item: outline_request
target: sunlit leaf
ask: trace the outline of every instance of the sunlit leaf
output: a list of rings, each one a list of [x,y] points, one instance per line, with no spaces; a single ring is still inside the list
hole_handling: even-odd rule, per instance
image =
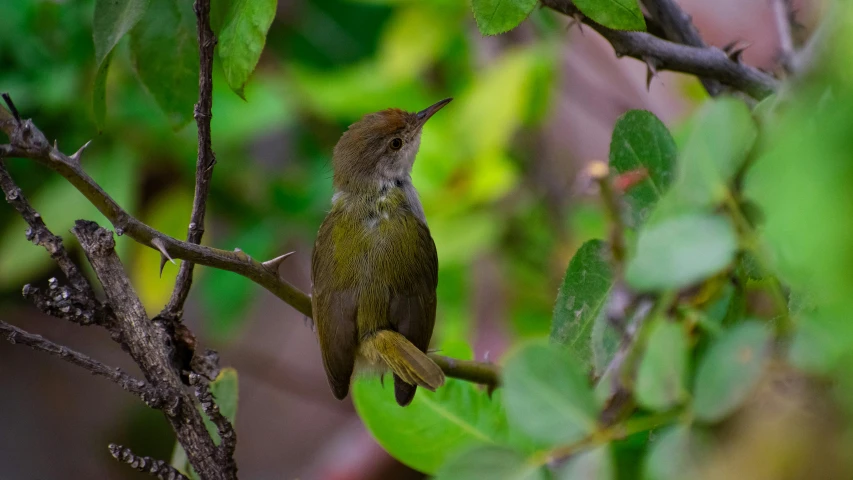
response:
[[[584,372],[569,352],[549,345],[530,344],[515,352],[507,361],[503,372],[505,401],[510,422],[536,440],[554,445],[576,441],[594,432],[597,427],[597,415],[599,408]]]
[[[388,23],[383,32],[377,56],[381,71],[380,75],[396,81],[413,79],[431,65],[451,41],[454,33],[452,23],[447,21],[447,11],[424,4],[412,4],[397,11]]]
[[[754,321],[737,325],[726,332],[713,343],[700,362],[696,374],[694,390],[694,414],[699,419],[711,422],[720,420],[736,409],[753,391],[763,372],[769,358],[771,334],[764,325]]]
[[[359,415],[367,428],[383,448],[400,461],[422,472],[433,474],[455,453],[471,445],[512,444],[521,444],[525,441],[509,430],[499,390],[490,399],[487,392],[470,383],[452,379],[448,379],[445,385],[433,393],[420,388],[408,407],[399,407],[394,399],[393,381],[390,377],[385,379],[383,388],[379,378],[362,378],[354,382],[352,389],[353,401]]]
[[[589,17],[596,22],[610,28],[620,30],[645,30],[646,27],[643,15],[636,0],[575,0],[574,3],[583,14]]]
[[[652,444],[645,461],[643,479],[648,480],[681,480],[689,478],[700,478],[700,468],[710,452],[710,440],[707,434],[697,429],[679,425],[671,427],[662,432]]]
[[[616,474],[611,448],[606,445],[585,451],[572,456],[564,465],[559,468],[554,476],[555,480],[615,480]]]
[[[222,29],[219,35],[218,52],[228,84],[237,95],[244,97],[244,89],[261,56],[266,40],[266,35],[275,16],[277,4],[277,0],[234,0],[224,19]]]
[[[653,113],[643,110],[631,110],[618,119],[614,127],[610,145],[610,166],[620,173],[645,169],[647,177],[638,184],[633,186],[626,192],[625,197],[628,209],[627,213],[633,227],[639,226],[651,212],[657,202],[668,188],[675,174],[677,152],[675,143],[665,125]]]
[[[699,281],[725,268],[733,259],[737,249],[737,240],[732,226],[725,217],[708,214],[682,214],[657,223],[648,224],[640,231],[635,255],[629,261],[626,272],[626,280],[632,287],[642,291],[670,289],[687,286]]]
[[[550,336],[551,341],[567,348],[574,353],[575,357],[586,365],[593,364],[592,339],[593,324],[605,306],[614,281],[613,271],[608,258],[609,252],[606,243],[600,240],[590,240],[582,245],[569,264],[555,304]]]
[[[475,19],[480,32],[485,35],[493,35],[502,33],[512,29],[525,20],[538,3],[536,0],[473,0],[472,5]]]
[[[637,376],[635,396],[639,404],[646,408],[654,410],[666,410],[680,403],[686,395],[685,385],[688,365],[688,342],[687,335],[682,325],[662,319],[658,319],[653,326],[647,343],[646,350],[640,363]]]
[[[517,452],[506,447],[494,446],[479,446],[460,452],[441,467],[434,478],[436,480],[545,480],[549,477],[542,466],[530,462]]]
[[[198,96],[198,76],[199,68],[197,36],[195,24],[195,16],[190,2],[175,0],[152,0],[149,9],[131,33],[131,52],[136,72],[143,84],[154,98],[160,108],[166,115],[172,127],[176,129],[181,128],[193,119],[194,105]]]

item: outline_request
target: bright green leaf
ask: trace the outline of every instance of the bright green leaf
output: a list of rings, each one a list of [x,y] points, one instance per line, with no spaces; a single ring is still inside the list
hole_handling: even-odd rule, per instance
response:
[[[644,17],[636,0],[575,0],[574,3],[583,14],[589,17],[596,22],[610,28],[620,30],[631,30],[642,31],[646,29]]]
[[[675,143],[665,125],[653,113],[642,110],[631,110],[617,120],[612,136],[610,147],[610,166],[619,173],[623,173],[643,169],[647,170],[647,177],[642,181],[628,190],[625,194],[628,215],[633,227],[637,227],[646,219],[669,186],[675,175],[674,171],[676,163],[677,151]]]
[[[434,478],[436,480],[544,480],[548,478],[542,466],[530,463],[516,451],[504,447],[494,446],[478,446],[459,453],[442,466]]]
[[[710,439],[703,431],[679,425],[669,428],[659,435],[651,445],[645,461],[643,479],[648,480],[679,480],[695,478],[700,478],[700,468],[709,453],[710,445]]]
[[[720,420],[736,409],[751,393],[760,379],[769,358],[771,334],[764,325],[754,321],[740,324],[727,331],[714,342],[702,359],[697,370],[694,391],[694,412],[698,419],[711,422]]]
[[[364,424],[378,442],[393,456],[410,467],[429,474],[435,473],[456,451],[473,445],[492,444],[512,444],[521,445],[525,441],[517,436],[511,437],[499,390],[490,398],[486,391],[467,382],[451,379],[434,393],[420,388],[408,407],[401,407],[396,404],[393,393],[393,380],[386,378],[383,386],[379,378],[360,378],[353,384],[352,391],[354,405]]]
[[[506,32],[514,28],[527,18],[537,4],[537,0],[473,0],[472,4],[475,20],[481,33],[485,35],[494,35]]]
[[[221,60],[226,79],[232,90],[240,97],[244,96],[244,89],[261,56],[266,40],[266,35],[275,16],[277,4],[277,0],[235,0],[225,17],[219,38],[218,53]]]
[[[636,383],[636,390],[635,395],[638,402],[643,407],[654,410],[666,410],[680,403],[686,395],[685,385],[688,365],[688,342],[687,335],[682,325],[662,319],[657,319],[651,330],[645,352],[639,366]]]
[[[732,226],[726,218],[718,215],[687,213],[656,223],[648,224],[640,231],[635,256],[630,259],[626,272],[626,280],[634,288],[641,291],[672,289],[691,285],[725,268],[733,259],[737,249],[737,240]]]
[[[175,0],[151,0],[151,4],[147,12],[131,33],[131,52],[136,72],[142,82],[165,114],[174,129],[179,129],[193,119],[194,105],[197,100],[199,67],[197,37],[194,15],[191,2]]]
[[[605,242],[598,240],[590,240],[582,245],[572,259],[566,271],[565,277],[558,293],[553,315],[550,337],[551,341],[567,348],[574,353],[576,358],[587,365],[592,364],[593,357],[592,346],[592,331],[595,320],[603,310],[614,282],[614,276],[608,257],[609,251]]]
[[[105,103],[105,84],[114,48],[125,34],[132,29],[143,16],[148,8],[150,0],[128,0],[124,1],[106,0],[96,0],[93,23],[93,38],[95,49],[95,56],[98,67],[94,87],[93,103],[96,121],[99,127],[103,126],[106,108]]]
[[[614,480],[616,475],[613,457],[610,447],[606,445],[573,455],[563,466],[558,469],[555,476],[555,480]]]
[[[578,440],[596,431],[599,407],[588,382],[587,376],[568,351],[548,345],[531,344],[522,348],[508,359],[503,374],[505,399],[509,422],[535,439],[553,446]]]

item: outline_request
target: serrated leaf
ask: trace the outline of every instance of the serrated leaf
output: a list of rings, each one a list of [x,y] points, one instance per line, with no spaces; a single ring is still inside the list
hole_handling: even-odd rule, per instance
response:
[[[593,364],[592,339],[593,324],[604,308],[614,281],[613,270],[607,257],[608,252],[606,243],[600,240],[590,240],[583,244],[574,255],[566,271],[565,277],[558,292],[554,309],[550,337],[551,341],[567,348],[574,353],[576,358],[586,365]]]
[[[666,410],[678,404],[685,398],[686,392],[685,384],[687,375],[688,361],[688,341],[686,333],[682,325],[659,318],[652,327],[645,352],[639,366],[636,383],[636,399],[641,406],[653,410]]]
[[[614,480],[616,476],[614,461],[611,449],[607,444],[590,450],[584,451],[573,456],[561,467],[557,471],[555,475],[555,480]]]
[[[131,32],[131,54],[137,75],[167,117],[170,124],[174,129],[179,129],[193,119],[194,105],[198,96],[198,79],[199,71],[198,48],[194,15],[191,2],[175,0],[152,0],[148,10]]]
[[[494,35],[506,32],[514,28],[527,18],[537,4],[537,0],[473,0],[472,4],[475,20],[480,31],[484,35]]]
[[[401,462],[415,469],[432,475],[455,453],[467,447],[486,444],[511,444],[522,445],[526,440],[509,429],[499,389],[490,398],[487,392],[470,383],[448,378],[446,384],[435,392],[419,389],[411,404],[404,408],[396,404],[393,393],[393,380],[389,377],[384,380],[384,388],[379,378],[362,378],[354,382],[352,389],[353,402],[362,421],[380,445]]]
[[[609,160],[610,166],[620,174],[645,168],[648,176],[639,183],[631,187],[625,194],[628,215],[631,226],[636,227],[643,223],[659,200],[667,190],[675,175],[677,151],[675,143],[665,125],[653,113],[643,110],[631,110],[617,120],[611,139]]]
[[[551,445],[558,445],[576,441],[596,431],[599,407],[588,382],[587,376],[569,352],[550,345],[530,344],[520,349],[507,360],[503,375],[505,400],[510,424],[515,426],[535,440]]]
[[[694,391],[694,412],[697,419],[711,422],[720,420],[739,407],[754,389],[762,374],[769,357],[771,335],[765,326],[755,321],[750,321],[736,326],[726,332],[713,343],[702,359],[697,370]]]
[[[124,1],[106,0],[97,0],[95,4],[93,24],[93,38],[96,62],[98,66],[94,85],[93,106],[96,122],[99,128],[103,127],[106,109],[105,102],[105,85],[113,50],[124,35],[131,30],[144,15],[149,5],[150,0],[128,0]]]
[[[542,466],[529,462],[519,453],[509,448],[497,446],[482,446],[469,449],[459,453],[442,466],[434,478],[436,480],[546,480],[548,476]]]
[[[225,16],[219,36],[218,53],[225,74],[226,80],[233,91],[243,99],[245,85],[258,63],[265,44],[267,33],[275,16],[277,4],[277,0],[235,0]]]
[[[681,480],[691,478],[699,478],[700,468],[703,462],[708,456],[711,442],[708,436],[702,431],[685,426],[677,425],[667,429],[652,443],[646,458],[643,473],[644,480]]]
[[[621,30],[629,30],[644,31],[646,28],[644,17],[636,0],[575,0],[573,3],[580,9],[582,13],[598,23],[612,29]]]
[[[639,234],[635,255],[629,260],[626,272],[626,280],[631,286],[639,291],[650,291],[680,288],[697,282],[725,268],[733,259],[737,249],[737,240],[732,226],[726,218],[718,215],[695,213],[688,213],[672,217],[658,223],[646,224]]]

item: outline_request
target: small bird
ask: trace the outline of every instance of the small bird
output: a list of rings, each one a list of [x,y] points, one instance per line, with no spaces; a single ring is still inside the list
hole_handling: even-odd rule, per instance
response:
[[[428,227],[423,209],[410,176],[425,122],[453,99],[447,98],[415,114],[392,108],[369,114],[350,126],[336,145],[333,156],[334,190],[331,209],[320,227],[312,257],[312,308],[320,342],[324,367],[334,395],[339,399],[347,397],[353,371],[393,372],[396,403],[406,407],[412,400],[419,385],[433,391],[444,383],[444,372],[426,355],[435,322],[438,264],[436,248]]]

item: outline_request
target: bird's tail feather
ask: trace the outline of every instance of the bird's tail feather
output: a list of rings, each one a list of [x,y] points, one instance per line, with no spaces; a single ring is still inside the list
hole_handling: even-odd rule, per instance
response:
[[[424,353],[399,333],[391,330],[380,330],[365,341],[370,342],[369,349],[377,353],[384,362],[400,379],[409,384],[420,386],[433,391],[444,384],[445,378],[443,370]]]

